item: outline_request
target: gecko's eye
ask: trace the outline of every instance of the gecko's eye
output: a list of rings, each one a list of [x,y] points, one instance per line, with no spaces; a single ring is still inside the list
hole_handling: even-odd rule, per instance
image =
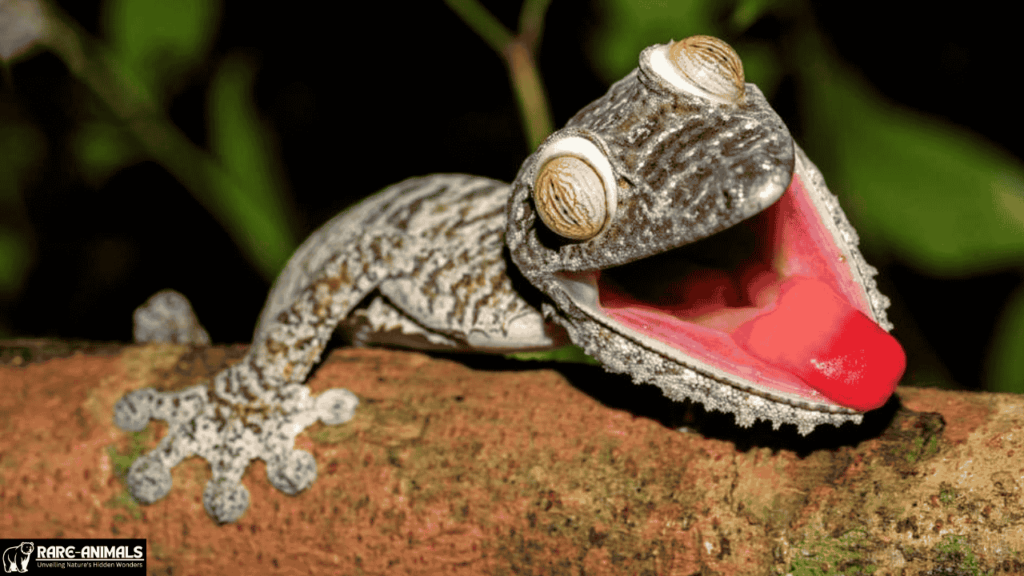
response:
[[[615,212],[616,198],[613,172],[605,156],[593,143],[583,137],[567,137],[550,144],[542,151],[537,163],[540,167],[533,185],[533,198],[538,214],[545,225],[555,233],[570,240],[581,241],[593,238],[602,231]]]
[[[595,170],[583,160],[573,156],[561,156],[548,161],[542,168],[537,178],[534,189],[534,198],[538,213],[546,226],[561,236],[573,240],[586,240],[592,238],[602,229],[607,218],[607,213],[604,190],[600,179]]]
[[[670,45],[659,46],[651,55],[651,65],[658,74],[677,89],[722,103],[739,104],[745,100],[745,83],[743,66],[740,58],[730,45],[715,37],[699,35],[686,38]]]

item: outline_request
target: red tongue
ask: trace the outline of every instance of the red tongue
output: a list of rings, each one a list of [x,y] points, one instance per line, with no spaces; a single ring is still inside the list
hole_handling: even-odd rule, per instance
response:
[[[750,354],[764,361],[789,371],[828,398],[844,406],[862,411],[870,410],[883,405],[894,390],[905,369],[905,355],[899,343],[864,314],[853,308],[838,296],[823,282],[805,277],[792,277],[781,285],[779,298],[770,310],[740,325],[732,334],[733,340]]]

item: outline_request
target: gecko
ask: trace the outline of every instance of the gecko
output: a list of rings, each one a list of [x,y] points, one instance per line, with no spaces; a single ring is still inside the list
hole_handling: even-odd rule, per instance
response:
[[[359,399],[344,389],[331,389],[314,398],[304,382],[336,329],[342,329],[356,346],[385,345],[430,350],[508,353],[576,344],[610,371],[656,386],[672,401],[695,401],[710,410],[732,413],[740,427],[765,419],[775,427],[793,423],[802,435],[823,424],[859,423],[864,412],[885,404],[901,377],[907,362],[885,313],[890,301],[876,288],[875,271],[858,251],[858,236],[823,179],[756,85],[745,82],[741,59],[726,42],[707,36],[696,36],[643,49],[636,68],[552,134],[525,160],[512,184],[464,174],[433,174],[392,185],[331,219],[302,243],[273,284],[245,358],[201,384],[175,393],[144,389],[129,393],[115,405],[115,423],[127,430],[142,430],[152,417],[168,421],[168,430],[155,449],[136,459],[126,476],[129,490],[138,501],[152,504],[171,490],[171,467],[195,454],[208,460],[213,474],[202,495],[206,512],[220,523],[237,521],[249,506],[249,493],[240,480],[251,459],[265,459],[269,481],[284,493],[296,495],[316,481],[316,461],[310,453],[294,449],[294,437],[315,420],[337,425],[351,419]],[[165,294],[149,304],[158,316],[184,305]],[[186,322],[177,328],[181,334],[206,334]]]

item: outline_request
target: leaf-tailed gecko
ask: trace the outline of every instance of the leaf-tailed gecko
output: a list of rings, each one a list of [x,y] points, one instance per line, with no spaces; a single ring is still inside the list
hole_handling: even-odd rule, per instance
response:
[[[526,159],[512,185],[478,176],[439,174],[398,182],[330,220],[300,246],[272,287],[246,358],[205,383],[180,392],[134,391],[116,405],[115,420],[122,428],[141,431],[152,417],[168,421],[169,429],[157,448],[136,460],[126,478],[132,494],[143,503],[157,501],[171,489],[170,469],[187,456],[200,455],[210,463],[213,475],[204,492],[204,507],[218,522],[235,522],[247,508],[250,496],[240,480],[251,459],[264,458],[271,484],[290,495],[308,488],[316,478],[316,462],[310,453],[294,449],[294,437],[311,422],[340,423],[351,418],[358,400],[339,388],[313,398],[304,382],[336,328],[344,327],[357,345],[379,344],[439,350],[501,352],[544,349],[574,342],[610,370],[660,387],[670,399],[698,401],[708,409],[733,413],[740,427],[764,418],[776,427],[791,422],[805,435],[819,425],[860,421],[862,412],[881,406],[892,393],[906,365],[902,348],[888,333],[887,298],[876,289],[874,269],[861,257],[855,232],[819,174],[755,85],[745,83],[739,56],[720,39],[698,36],[643,50],[637,68],[580,111]],[[142,324],[181,304],[157,299],[141,310]],[[198,334],[186,321],[182,334]]]

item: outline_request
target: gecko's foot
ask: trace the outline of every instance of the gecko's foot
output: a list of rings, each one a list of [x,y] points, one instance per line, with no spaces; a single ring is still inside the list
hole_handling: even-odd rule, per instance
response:
[[[230,481],[226,479],[211,479],[204,488],[203,499],[204,507],[208,514],[219,523],[229,523],[237,521],[249,507],[250,495],[248,489],[240,483]]]
[[[354,411],[358,404],[358,398],[348,390],[338,388],[323,391],[316,399],[316,409],[319,419],[326,425],[340,424],[349,421],[354,415]]]
[[[211,338],[196,316],[188,299],[177,291],[166,289],[156,293],[134,311],[133,318],[133,338],[136,343],[154,342],[199,345],[210,345]]]
[[[166,496],[172,486],[172,480],[170,471],[159,458],[152,458],[147,455],[139,458],[130,467],[127,478],[129,489],[133,496],[141,503],[150,504]]]
[[[308,488],[315,480],[317,476],[317,467],[315,457],[308,452],[301,450],[291,450],[285,457],[274,462],[267,462],[267,472],[268,480],[279,490],[290,495],[294,495]]]
[[[168,431],[155,449],[137,459],[129,470],[126,481],[131,494],[141,503],[150,504],[164,497],[172,489],[171,469],[185,458],[198,454],[210,464],[213,476],[203,492],[204,508],[220,523],[235,522],[249,506],[249,492],[240,481],[251,460],[261,457],[267,464],[267,476],[272,485],[289,495],[295,495],[312,485],[317,475],[316,461],[311,453],[294,449],[295,436],[317,420],[329,425],[340,424],[352,418],[359,399],[346,389],[332,389],[312,398],[307,386],[295,384],[265,389],[257,396],[238,392],[253,385],[243,363],[219,374],[209,383],[174,392],[161,392],[148,388],[134,391],[124,396],[114,407],[114,422],[124,430],[137,431],[143,430],[151,418],[168,422]]]
[[[143,430],[147,425],[152,416],[153,402],[158,393],[153,388],[146,388],[130,392],[115,405],[114,424],[125,431],[136,432]]]

